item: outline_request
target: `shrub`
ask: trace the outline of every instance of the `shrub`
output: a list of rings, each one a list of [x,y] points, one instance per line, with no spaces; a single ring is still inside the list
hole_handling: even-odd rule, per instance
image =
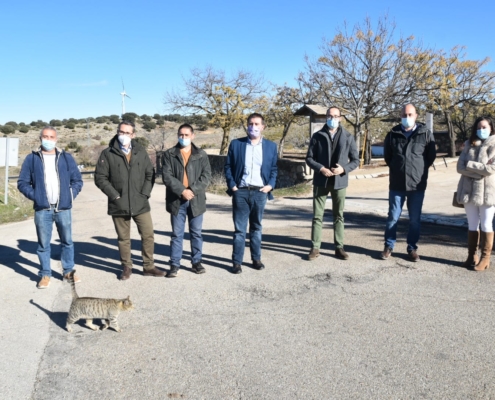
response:
[[[52,119],[49,124],[54,127],[63,126],[62,121],[54,119]]]
[[[105,125],[103,128],[105,130],[110,131],[113,129],[109,127],[110,126]]]
[[[109,121],[109,117],[103,116],[99,117],[98,117],[95,119],[96,123],[105,123]]]
[[[71,122],[67,122],[69,123],[66,123],[65,128],[74,130],[75,128],[75,123]]]
[[[153,118],[157,120],[161,119],[161,118],[160,114],[156,113],[155,113],[153,117]]]
[[[105,141],[100,141],[100,145],[102,146],[106,146],[107,144],[107,142]]]
[[[7,124],[5,125],[0,127],[0,132],[4,133],[6,135],[10,134],[15,132],[15,128],[11,125],[7,125]]]
[[[23,133],[28,133],[29,131],[29,127],[27,126],[21,126],[19,129],[20,132]]]
[[[148,132],[152,130],[153,129],[155,129],[157,124],[153,121],[147,121],[143,123],[143,129],[147,130]]]
[[[83,146],[79,145],[79,147],[78,145],[75,151],[79,153],[80,152],[83,150]]]
[[[149,144],[149,140],[144,137],[136,137],[138,138],[133,139],[143,147],[146,149],[148,148]]]
[[[69,142],[68,146],[69,148],[73,148],[74,149],[78,147],[78,143],[74,141],[70,141],[72,142]]]
[[[124,120],[129,121],[134,123],[135,121],[139,116],[135,113],[126,113],[122,116],[122,120]]]
[[[110,121],[115,124],[119,124],[120,122],[120,117],[117,115],[110,115],[109,118]]]
[[[152,118],[149,116],[145,114],[144,114],[140,116],[141,120],[146,121],[151,121]]]
[[[18,125],[17,123],[13,121],[10,121],[8,122],[4,125],[9,125],[13,127],[15,131],[17,128],[18,130]]]

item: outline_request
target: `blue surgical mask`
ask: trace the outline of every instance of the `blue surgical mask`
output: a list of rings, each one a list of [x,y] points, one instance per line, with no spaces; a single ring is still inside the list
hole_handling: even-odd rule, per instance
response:
[[[42,139],[42,146],[46,151],[50,151],[54,149],[56,145],[56,141],[52,141],[44,139]]]
[[[181,138],[179,136],[178,140],[181,147],[186,147],[190,145],[191,143],[191,139]]]
[[[332,130],[337,129],[339,125],[339,121],[337,119],[331,118],[333,119],[327,119],[327,126]]]
[[[413,127],[415,122],[412,118],[408,117],[406,118],[401,118],[401,122],[402,124],[405,128],[409,128]]]
[[[488,138],[490,134],[489,130],[486,128],[482,129],[478,129],[476,132],[477,136],[481,139],[484,140]]]

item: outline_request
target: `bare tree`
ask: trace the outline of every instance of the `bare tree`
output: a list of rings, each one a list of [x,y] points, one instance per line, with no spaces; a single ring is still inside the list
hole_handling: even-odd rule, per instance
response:
[[[416,83],[419,77],[428,73],[428,66],[432,56],[430,52],[423,50],[413,36],[395,38],[395,24],[385,16],[380,18],[374,29],[370,18],[366,18],[363,24],[356,24],[350,33],[345,22],[343,29],[339,29],[332,40],[324,41],[320,49],[322,54],[315,62],[306,57],[306,72],[299,77],[308,85],[312,83],[317,88],[319,99],[328,105],[334,105],[342,109],[345,120],[353,127],[357,144],[359,145],[360,136],[373,118],[382,118],[389,115],[405,102],[413,100],[416,94]]]
[[[245,112],[256,109],[257,101],[265,91],[264,78],[247,71],[240,70],[228,78],[223,70],[216,70],[209,66],[204,69],[192,69],[189,78],[183,80],[185,89],[180,91],[171,91],[166,93],[164,99],[165,104],[172,107],[174,111],[183,111],[193,114],[207,115],[210,124],[220,127],[223,131],[223,136],[219,154],[226,154],[230,140],[230,130],[241,125],[245,116]]]
[[[455,46],[448,55],[443,52],[437,52],[431,64],[432,74],[429,79],[420,79],[420,85],[426,97],[428,106],[432,111],[441,112],[445,118],[448,129],[450,141],[449,157],[455,156],[455,149],[456,134],[454,128],[454,121],[463,122],[464,126],[461,131],[467,128],[468,115],[472,112],[476,113],[481,111],[494,101],[495,79],[495,72],[483,70],[490,60],[486,58],[482,60],[465,60],[465,47]]]
[[[311,90],[306,90],[302,81],[299,81],[299,87],[290,87],[286,85],[280,86],[273,86],[274,94],[270,100],[269,106],[265,113],[267,119],[267,123],[272,126],[282,126],[282,137],[280,140],[278,148],[278,157],[281,158],[283,157],[284,148],[286,137],[292,124],[305,119],[299,116],[295,116],[294,114],[299,108],[305,104],[310,104],[313,99]]]

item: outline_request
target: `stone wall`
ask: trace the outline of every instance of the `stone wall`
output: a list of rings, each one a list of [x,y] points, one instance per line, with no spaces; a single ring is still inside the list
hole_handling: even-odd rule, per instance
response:
[[[313,171],[306,165],[305,161],[301,160],[279,159],[277,163],[278,169],[276,188],[290,187],[303,182],[307,182],[313,179]],[[223,175],[224,171],[225,156],[219,155],[208,155],[212,171],[212,175]]]

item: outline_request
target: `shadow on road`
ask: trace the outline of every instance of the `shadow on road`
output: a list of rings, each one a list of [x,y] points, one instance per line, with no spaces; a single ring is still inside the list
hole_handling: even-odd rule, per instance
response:
[[[67,312],[53,312],[45,308],[39,304],[35,303],[33,299],[32,298],[29,302],[45,313],[52,321],[53,323],[62,329],[65,330],[65,325],[67,317]],[[83,325],[78,322],[78,324]]]

